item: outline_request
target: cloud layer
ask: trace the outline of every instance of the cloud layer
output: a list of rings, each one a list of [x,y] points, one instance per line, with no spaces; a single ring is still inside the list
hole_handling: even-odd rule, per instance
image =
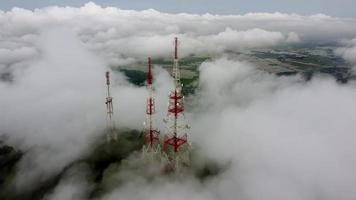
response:
[[[184,41],[181,45],[183,55],[196,54],[220,54],[226,51],[239,51],[254,48],[268,47],[285,43],[308,42],[334,42],[343,39],[352,39],[356,36],[355,19],[336,18],[320,14],[305,16],[293,14],[275,13],[250,13],[243,15],[215,15],[174,14],[162,13],[152,9],[141,11],[127,10],[111,7],[102,7],[93,3],[88,3],[82,7],[78,8],[72,7],[51,7],[39,9],[32,11],[19,8],[15,8],[10,11],[0,13],[0,22],[1,26],[0,37],[1,44],[0,55],[2,59],[0,65],[0,71],[10,71],[11,66],[22,66],[28,61],[40,55],[38,43],[39,34],[42,30],[59,26],[74,30],[86,47],[99,55],[106,63],[114,66],[130,64],[149,55],[156,57],[164,57],[172,50],[172,36],[178,36]]]
[[[307,84],[296,77],[285,79],[254,71],[247,63],[222,59],[211,63],[206,63],[201,66],[202,96],[200,101],[213,106],[205,106],[202,112],[195,117],[194,126],[195,141],[200,144],[210,156],[223,162],[231,160],[233,164],[228,174],[214,186],[219,188],[218,192],[222,199],[229,199],[233,197],[239,199],[319,199],[354,199],[356,194],[351,187],[356,181],[356,177],[351,174],[356,162],[354,156],[356,151],[354,147],[355,143],[355,110],[352,105],[356,98],[356,85],[354,81],[347,85],[339,85],[333,79],[317,78]],[[212,95],[211,89],[221,93]],[[213,81],[209,76],[213,76],[217,80]],[[211,82],[204,82],[205,77]]]

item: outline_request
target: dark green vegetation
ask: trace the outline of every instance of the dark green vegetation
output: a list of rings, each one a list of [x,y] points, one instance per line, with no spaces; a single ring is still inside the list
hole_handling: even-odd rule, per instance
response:
[[[114,140],[109,142],[109,143],[103,140],[98,144],[95,145],[95,147],[90,154],[84,161],[89,164],[92,173],[93,179],[97,186],[94,189],[91,196],[95,197],[105,192],[105,187],[104,189],[102,185],[103,177],[107,170],[112,165],[119,165],[124,159],[128,158],[130,154],[136,151],[141,151],[143,144],[142,132],[134,130],[118,131],[117,129],[118,140]]]
[[[180,59],[179,62],[181,73],[181,80],[184,86],[183,89],[183,94],[187,96],[187,95],[194,94],[196,89],[198,85],[199,76],[198,67],[205,61],[209,59],[209,57],[204,57],[191,56]],[[140,63],[140,65],[144,65],[138,69],[130,69],[130,67],[125,67],[118,70],[124,73],[127,78],[129,82],[137,86],[144,86],[146,82],[147,78],[147,73],[145,63]],[[162,67],[170,73],[172,69],[173,63],[173,59],[153,59],[152,61],[153,65],[157,65]]]
[[[73,179],[83,173],[86,181],[89,185],[87,199],[96,199],[109,192],[127,183],[135,180],[144,178],[147,183],[154,182],[157,177],[171,179],[173,174],[166,173],[161,169],[162,165],[150,165],[156,168],[156,173],[152,173],[148,164],[142,156],[143,136],[141,131],[131,130],[125,130],[115,130],[118,135],[118,140],[108,142],[103,138],[107,137],[98,138],[93,142],[91,150],[85,155],[69,164],[52,176],[38,181],[34,184],[29,186],[26,190],[15,190],[15,181],[17,165],[24,153],[4,144],[0,144],[0,199],[9,200],[16,200],[20,199],[33,200],[39,200],[47,197],[54,192],[56,187],[69,177]],[[221,173],[226,169],[214,162],[205,160],[194,151],[191,154],[192,165],[185,170],[183,175],[195,177],[202,182]],[[75,184],[85,185],[84,181]]]
[[[138,70],[120,69],[121,73],[122,71],[128,79],[129,82],[135,85],[139,86],[143,86],[145,83],[147,79],[147,73],[139,70]]]
[[[107,143],[104,139],[100,138],[93,144],[93,148],[88,155],[81,158],[71,163],[60,171],[60,173],[54,175],[32,186],[24,191],[16,191],[14,187],[14,181],[16,173],[16,165],[24,153],[17,151],[11,147],[4,145],[0,147],[0,192],[0,199],[15,200],[19,199],[34,200],[38,200],[53,192],[54,188],[59,184],[61,179],[71,170],[79,166],[84,165],[89,171],[87,172],[88,176],[88,181],[92,182],[95,186],[90,195],[92,198],[100,195],[102,191],[102,180],[104,172],[113,164],[119,164],[131,154],[136,151],[140,151],[143,145],[141,133],[140,131],[130,130],[117,130],[118,134],[118,140]]]
[[[15,167],[17,162],[20,160],[23,154],[22,152],[16,150],[12,147],[8,146],[4,144],[0,141],[0,199],[6,199],[7,193],[9,193],[9,184],[14,178],[16,171]]]
[[[123,69],[119,71],[122,71],[128,79],[129,82],[137,86],[144,86],[146,82],[147,77],[147,73],[139,70],[135,70]],[[198,82],[197,82],[199,77],[200,76],[196,75],[191,78],[182,78],[181,81],[184,86],[182,90],[182,91],[184,95],[194,94],[198,84]]]
[[[183,85],[182,91],[183,95],[187,96],[191,94],[194,94],[196,89],[197,89],[198,86],[199,76],[197,75],[191,78],[182,78],[181,81]]]
[[[211,57],[202,56],[204,57],[192,56],[188,56],[190,57],[185,57],[180,59],[179,62],[179,64],[182,69],[186,69],[186,68],[190,70],[196,71],[200,64],[209,59]],[[173,60],[171,59],[154,59],[153,62],[153,64],[159,65],[164,67],[167,68],[171,68],[173,65]]]

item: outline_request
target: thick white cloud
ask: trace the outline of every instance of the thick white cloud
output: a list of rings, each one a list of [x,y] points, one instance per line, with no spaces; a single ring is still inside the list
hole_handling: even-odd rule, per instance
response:
[[[150,55],[157,57],[164,57],[172,48],[172,37],[177,36],[181,37],[182,41],[181,47],[183,56],[190,54],[219,54],[223,51],[228,50],[235,51],[245,49],[271,46],[283,43],[288,43],[318,41],[336,41],[344,38],[349,39],[356,37],[356,21],[352,19],[335,18],[320,14],[307,16],[279,13],[250,13],[243,15],[216,15],[206,14],[202,15],[186,14],[172,14],[162,13],[152,9],[141,11],[127,10],[111,7],[102,7],[93,3],[88,3],[82,7],[78,8],[72,7],[51,7],[39,9],[32,11],[19,8],[15,8],[10,11],[0,13],[0,42],[2,49],[0,57],[4,57],[17,48],[29,48],[23,54],[16,57],[16,62],[23,60],[28,60],[28,55],[38,55],[38,45],[36,39],[43,28],[48,28],[60,26],[75,30],[83,43],[89,48],[105,60],[106,64],[115,65],[127,65]],[[23,51],[25,49],[17,49]]]
[[[100,135],[106,125],[105,100],[105,71],[109,69],[102,60],[86,49],[72,30],[64,28],[51,28],[41,32],[38,37],[37,49],[41,54],[23,68],[14,68],[13,74],[16,77],[12,83],[0,82],[0,89],[2,94],[0,112],[2,113],[0,119],[0,135],[6,135],[6,142],[26,152],[19,164],[19,171],[17,177],[17,186],[21,189],[31,186],[39,180],[45,180],[50,176],[60,172],[65,166],[85,153],[94,139]],[[127,127],[141,129],[145,116],[145,100],[147,93],[146,88],[140,88],[130,85],[120,73],[112,73],[112,94],[114,98],[115,118],[119,127]],[[166,106],[161,102],[167,102],[167,96],[170,79],[167,72],[158,69],[157,74],[157,90],[159,94],[157,100],[161,105]],[[158,106],[158,110],[163,110],[162,106]]]
[[[2,93],[0,112],[2,113],[0,123],[2,134],[8,134],[10,143],[23,150],[28,151],[20,164],[20,180],[25,181],[36,181],[33,176],[41,174],[49,174],[60,171],[62,167],[75,158],[87,147],[89,136],[95,134],[104,124],[101,116],[102,110],[101,106],[104,94],[102,84],[104,78],[100,75],[104,74],[105,68],[95,57],[82,46],[71,32],[64,29],[56,29],[43,32],[40,36],[39,49],[42,53],[40,58],[22,70],[15,71],[16,79],[13,84],[1,82],[0,86]]]
[[[288,35],[288,36],[286,40],[286,42],[291,43],[297,43],[301,42],[300,37],[299,39],[299,35],[294,32],[290,32]]]
[[[26,60],[36,56],[37,54],[36,50],[33,49],[28,47],[19,47],[21,48],[11,50],[9,49],[0,49],[0,55],[1,55],[0,59],[2,64],[9,64],[17,62],[21,60],[21,59],[25,59]]]
[[[90,177],[89,171],[86,166],[82,165],[80,165],[73,168],[72,168],[66,172],[61,180],[54,190],[52,194],[48,195],[43,198],[45,200],[81,200],[88,199],[88,193],[92,187],[88,180],[89,175]]]
[[[321,196],[325,199],[354,199],[356,194],[352,188],[356,181],[356,177],[352,172],[356,163],[355,134],[355,109],[352,105],[356,98],[356,83],[352,82],[348,85],[339,85],[333,79],[318,78],[308,83],[298,80],[298,78],[286,79],[256,71],[243,62],[222,59],[211,63],[206,63],[201,66],[201,83],[202,91],[200,101],[212,106],[205,106],[194,118],[192,134],[196,143],[199,143],[205,153],[217,160],[228,162],[232,162],[231,169],[215,186],[221,199],[228,199],[232,197],[239,199],[285,199],[317,199]],[[218,95],[212,91],[219,91]]]
[[[343,41],[342,40],[342,44],[345,46],[335,49],[335,54],[340,56],[344,58],[349,64],[353,65],[353,69],[352,71],[355,75],[356,71],[356,39],[351,39],[353,40]]]

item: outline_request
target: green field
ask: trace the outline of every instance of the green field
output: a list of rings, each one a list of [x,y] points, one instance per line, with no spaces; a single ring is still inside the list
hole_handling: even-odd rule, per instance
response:
[[[206,60],[211,59],[208,57],[200,57],[192,56],[190,57],[183,58],[179,60],[179,64],[181,71],[181,81],[183,85],[183,94],[187,96],[187,95],[194,94],[196,89],[198,85],[199,77],[198,67]],[[131,67],[123,67],[117,69],[124,74],[129,82],[137,86],[144,86],[147,79],[147,69],[144,62],[137,65],[139,66]],[[173,59],[153,59],[152,61],[153,65],[158,65],[170,72],[173,65]]]

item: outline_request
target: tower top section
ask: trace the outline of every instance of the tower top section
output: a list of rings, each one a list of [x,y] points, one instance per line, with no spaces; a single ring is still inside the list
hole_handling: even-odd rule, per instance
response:
[[[148,85],[152,85],[153,81],[152,68],[152,64],[151,57],[148,57],[148,79],[147,81]]]
[[[106,83],[109,87],[110,83],[110,73],[108,70],[105,75],[106,77]]]
[[[179,88],[181,87],[180,74],[178,59],[178,46],[179,42],[177,37],[175,37],[174,40],[174,57],[173,64],[172,75],[174,79],[175,89]]]
[[[178,59],[178,39],[176,36],[174,39],[175,52],[174,55],[174,59]]]

